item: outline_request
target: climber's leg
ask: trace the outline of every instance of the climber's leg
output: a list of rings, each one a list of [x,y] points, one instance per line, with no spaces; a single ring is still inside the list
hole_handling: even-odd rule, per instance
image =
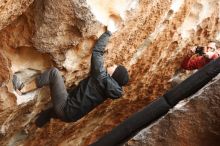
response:
[[[51,94],[51,98],[53,105],[54,112],[56,113],[58,117],[62,119],[62,118],[66,117],[64,115],[64,106],[65,106],[68,94],[62,77],[60,74],[58,69],[56,68],[52,68],[47,70],[46,71],[36,78],[36,85],[38,88],[42,87],[46,85],[49,85]]]

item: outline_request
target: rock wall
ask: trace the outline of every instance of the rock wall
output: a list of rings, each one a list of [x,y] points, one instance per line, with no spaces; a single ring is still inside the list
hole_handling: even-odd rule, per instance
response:
[[[0,30],[4,28],[10,24],[26,11],[28,7],[32,4],[34,0],[9,0],[11,1],[5,0],[1,0],[0,3],[0,19],[1,21],[0,26]]]
[[[9,145],[87,145],[95,141],[133,113],[144,106],[157,97],[161,95],[170,88],[169,80],[178,68],[187,50],[187,45],[198,44],[204,45],[211,40],[220,40],[220,2],[216,0],[170,0],[166,1],[158,0],[153,1],[147,0],[110,0],[64,0],[61,2],[57,0],[37,0],[33,1],[23,0],[16,1],[10,0],[0,0],[0,95],[0,114],[1,136],[0,145]],[[34,126],[33,122],[37,113],[47,106],[50,97],[47,89],[40,89],[33,93],[23,96],[17,95],[13,90],[11,82],[13,73],[19,73],[23,78],[27,78],[36,72],[42,71],[51,66],[57,66],[64,77],[67,87],[75,85],[82,79],[88,75],[90,64],[90,59],[92,47],[97,39],[104,31],[110,16],[116,17],[123,23],[118,32],[114,33],[106,49],[105,58],[105,65],[108,66],[112,64],[124,64],[129,70],[131,80],[125,91],[123,98],[114,101],[110,99],[95,109],[82,119],[74,123],[64,123],[59,120],[53,120],[42,129],[38,129]]]

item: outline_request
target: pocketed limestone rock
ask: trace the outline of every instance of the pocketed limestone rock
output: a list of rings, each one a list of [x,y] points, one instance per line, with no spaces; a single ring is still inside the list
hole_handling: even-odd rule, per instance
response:
[[[6,27],[6,26],[10,24],[26,11],[33,2],[35,0],[8,0],[10,1],[6,0],[1,0],[0,3],[0,30],[1,30]]]

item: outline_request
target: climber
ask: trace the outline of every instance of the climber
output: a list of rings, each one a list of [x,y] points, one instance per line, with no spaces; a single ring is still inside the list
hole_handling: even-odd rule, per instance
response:
[[[38,116],[35,122],[37,127],[41,127],[45,125],[52,118],[58,118],[66,122],[72,122],[76,121],[85,115],[93,109],[98,105],[105,101],[107,98],[116,99],[121,97],[123,92],[122,87],[126,85],[129,80],[129,76],[127,70],[124,66],[120,65],[114,65],[105,69],[103,65],[103,58],[104,50],[106,46],[110,36],[117,30],[117,25],[111,20],[107,26],[107,31],[100,36],[94,47],[91,60],[91,64],[90,75],[79,83],[77,87],[76,87],[68,93],[64,84],[64,82],[58,70],[54,67],[47,70],[41,74],[34,80],[28,84],[24,84],[20,82],[18,77],[14,76],[13,83],[16,89],[19,89],[22,93],[26,93],[31,91],[36,88],[40,88],[46,85],[49,85],[51,93],[51,99],[53,106],[41,112]]]
[[[182,68],[186,70],[193,70],[202,68],[204,66],[212,60],[217,59],[219,56],[214,42],[210,42],[207,47],[197,46],[192,48],[191,50],[191,54],[194,53],[192,56],[187,56],[183,61],[181,65]]]

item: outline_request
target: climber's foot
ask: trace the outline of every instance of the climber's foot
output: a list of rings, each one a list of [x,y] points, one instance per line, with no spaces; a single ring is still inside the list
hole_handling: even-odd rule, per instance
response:
[[[45,110],[40,113],[39,114],[36,120],[35,121],[35,125],[40,128],[44,126],[45,124],[49,122],[52,117],[51,114],[51,110],[49,109],[47,110]]]
[[[24,86],[23,82],[21,82],[17,75],[16,76],[14,73],[13,78],[12,80],[14,89],[17,90],[15,89],[21,90]]]
[[[18,76],[14,74],[13,77],[12,81],[14,90],[18,93],[17,94],[21,95],[22,94],[20,90],[24,87],[24,83],[22,82],[21,81],[18,77]]]

